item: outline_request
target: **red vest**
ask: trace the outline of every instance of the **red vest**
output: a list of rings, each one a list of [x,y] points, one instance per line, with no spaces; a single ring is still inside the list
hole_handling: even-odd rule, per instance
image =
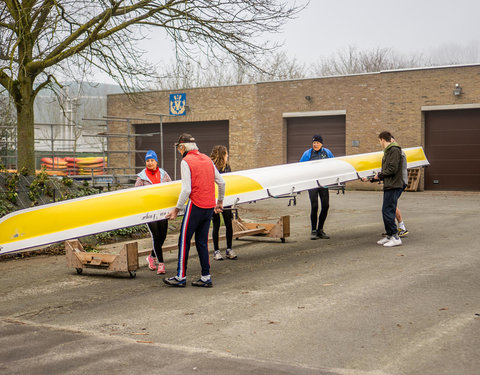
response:
[[[215,191],[215,185],[214,178],[215,180],[214,166],[212,160],[206,155],[201,153],[197,150],[192,150],[183,158],[187,163],[190,169],[191,177],[191,188],[190,199],[197,207],[204,208],[213,208],[216,206]]]

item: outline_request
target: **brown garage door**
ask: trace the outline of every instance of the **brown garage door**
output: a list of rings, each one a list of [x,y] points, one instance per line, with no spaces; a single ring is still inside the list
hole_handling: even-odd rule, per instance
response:
[[[425,152],[431,165],[425,170],[425,189],[434,190],[449,190],[480,191],[480,109],[467,109],[465,110],[446,110],[425,112]]]
[[[163,148],[164,158],[164,168],[173,180],[175,175],[175,156],[177,160],[176,174],[176,178],[180,179],[180,171],[179,167],[181,159],[180,153],[175,155],[174,145],[181,133],[190,133],[194,137],[201,152],[209,155],[213,146],[220,144],[229,147],[229,121],[223,121],[191,122],[173,123],[163,123],[163,134],[164,144]],[[152,136],[136,137],[136,154],[135,161],[137,173],[145,166],[144,158],[146,150],[151,149],[155,151],[160,159],[160,135],[156,134]],[[159,123],[154,124],[138,124],[135,126],[136,134],[159,133]]]
[[[335,156],[341,156],[345,155],[346,145],[346,140],[345,115],[336,115],[334,116],[301,117],[287,118],[287,163],[298,162],[305,150],[312,147],[312,135],[317,134],[322,135],[324,142],[324,147],[330,149]]]

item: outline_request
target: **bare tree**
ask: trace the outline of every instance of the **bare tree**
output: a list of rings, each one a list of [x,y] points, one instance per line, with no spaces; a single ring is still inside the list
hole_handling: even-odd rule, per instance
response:
[[[390,70],[408,68],[421,66],[426,60],[421,56],[402,57],[389,48],[380,48],[364,51],[359,51],[355,46],[349,46],[346,50],[340,51],[333,56],[320,61],[319,63],[313,64],[311,68],[314,75],[321,76],[327,76],[353,74],[359,73],[376,72],[383,70]]]
[[[154,88],[159,89],[171,89],[226,85],[252,83],[262,81],[267,81],[306,78],[307,70],[305,64],[301,63],[295,58],[290,59],[285,51],[279,51],[268,55],[255,66],[250,65],[240,60],[227,57],[214,63],[207,64],[204,67],[201,62],[174,63],[166,67],[165,76],[158,80]]]
[[[203,66],[200,62],[176,63],[166,67],[164,77],[158,81],[154,88],[161,89],[171,89],[225,85],[292,79],[300,79],[310,77],[342,75],[391,70],[431,65],[430,61],[420,55],[402,56],[388,48],[379,48],[362,51],[351,45],[346,50],[342,50],[330,57],[308,66],[298,61],[295,57],[291,58],[285,51],[279,51],[264,56],[263,60],[256,66],[252,66],[231,58],[226,58],[215,64],[207,64]]]
[[[250,79],[256,81],[268,81],[281,80],[305,78],[307,75],[307,69],[304,63],[299,62],[295,57],[291,58],[288,55],[284,50],[267,57],[264,61],[265,68],[263,71],[255,70]]]
[[[430,52],[430,58],[433,65],[450,65],[459,64],[480,63],[480,41],[471,41],[463,45],[455,43],[446,43],[434,49]]]
[[[143,52],[137,46],[137,41],[145,37],[152,27],[160,28],[174,43],[177,54],[187,56],[203,53],[212,61],[220,54],[226,53],[247,64],[256,64],[255,58],[276,46],[254,42],[260,34],[277,32],[284,21],[299,12],[306,5],[290,5],[284,0],[96,0],[5,0],[0,3],[0,83],[13,99],[17,112],[18,142],[18,168],[26,167],[32,173],[34,169],[34,100],[38,93],[46,87],[53,87],[62,71],[70,76],[87,75],[95,70],[100,70],[112,77],[126,89],[143,77],[151,77],[153,71],[143,59]]]

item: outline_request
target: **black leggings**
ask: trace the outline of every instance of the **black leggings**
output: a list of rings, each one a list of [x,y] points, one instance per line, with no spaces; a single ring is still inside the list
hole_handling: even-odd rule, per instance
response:
[[[168,226],[168,220],[161,220],[158,221],[147,223],[149,229],[152,237],[153,245],[151,256],[157,258],[158,262],[163,263],[163,254],[162,247],[166,238],[167,234]]]
[[[232,223],[232,211],[229,209],[225,209],[222,213],[226,229],[226,235],[227,249],[231,249],[232,247],[233,232]],[[220,218],[220,214],[216,214],[214,213],[212,217],[213,227],[212,231],[212,235],[214,246],[214,250],[219,250],[219,240]]]
[[[310,200],[311,204],[311,223],[312,231],[318,230],[322,230],[328,213],[329,207],[329,193],[328,188],[319,187],[321,188],[317,188],[308,190]],[[321,211],[318,217],[318,228],[317,225],[318,199],[320,196],[321,207]]]

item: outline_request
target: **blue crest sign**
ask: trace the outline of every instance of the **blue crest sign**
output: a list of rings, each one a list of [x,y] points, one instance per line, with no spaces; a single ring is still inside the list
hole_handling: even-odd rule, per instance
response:
[[[170,115],[180,116],[185,115],[186,115],[186,93],[179,93],[177,94],[170,94],[170,103],[169,107]]]

